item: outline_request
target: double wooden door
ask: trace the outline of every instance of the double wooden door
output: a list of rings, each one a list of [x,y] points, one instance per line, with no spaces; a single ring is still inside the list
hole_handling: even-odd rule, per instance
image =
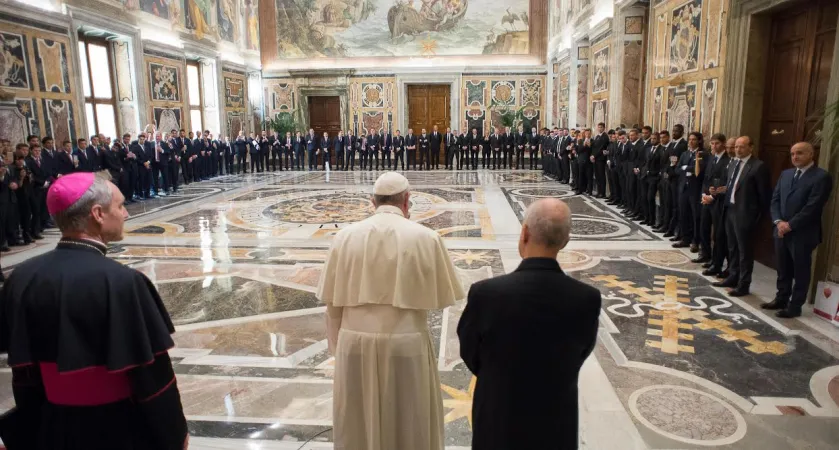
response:
[[[441,135],[445,134],[446,129],[449,125],[451,120],[450,111],[450,102],[451,94],[449,85],[430,84],[430,85],[407,85],[408,109],[408,126],[413,129],[414,135],[420,135],[423,128],[430,134],[434,125],[438,125],[438,130]],[[445,153],[442,149],[439,156],[441,164],[445,164]],[[407,135],[407,130],[401,130],[403,135]]]
[[[335,138],[341,130],[341,122],[340,99],[338,96],[310,96],[308,99],[309,123],[319,140],[322,137],[324,132],[328,133],[330,138]],[[336,158],[333,152],[330,148],[330,160],[333,165]],[[303,130],[304,135],[309,131]]]
[[[775,13],[772,17],[771,32],[767,65],[759,157],[769,168],[773,187],[784,169],[791,167],[790,149],[793,144],[802,141],[810,141],[818,131],[816,119],[825,107],[833,55],[839,4],[834,0],[809,0],[798,6]],[[771,232],[771,227],[768,223],[762,230],[756,252],[757,259],[763,263],[774,267],[775,263]],[[820,149],[816,148],[816,160]]]

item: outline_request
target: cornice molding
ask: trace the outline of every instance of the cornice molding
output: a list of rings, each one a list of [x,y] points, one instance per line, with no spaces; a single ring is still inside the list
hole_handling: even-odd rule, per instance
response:
[[[595,25],[590,28],[588,35],[591,42],[596,40],[606,33],[612,30],[613,18],[605,18],[599,22]]]

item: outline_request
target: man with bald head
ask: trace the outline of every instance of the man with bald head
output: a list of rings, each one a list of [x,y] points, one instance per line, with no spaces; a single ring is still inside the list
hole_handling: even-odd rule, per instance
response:
[[[773,233],[776,252],[777,270],[777,291],[773,302],[762,305],[764,309],[779,310],[775,315],[782,318],[790,318],[800,316],[802,306],[806,299],[810,281],[813,250],[821,243],[822,235],[821,220],[824,207],[830,196],[832,188],[832,179],[826,170],[814,166],[814,147],[809,142],[799,142],[791,147],[791,160],[794,167],[783,171],[772,195],[770,211],[774,227]]]
[[[747,135],[737,138],[735,145],[736,160],[729,164],[723,207],[725,211],[726,233],[729,251],[729,277],[719,282],[713,283],[713,286],[731,288],[728,292],[729,296],[738,297],[748,295],[751,282],[754,263],[754,239],[756,230],[768,208],[771,197],[769,174],[767,167],[753,155],[753,142]]]
[[[519,252],[523,260],[514,273],[474,283],[468,293],[468,301],[458,326],[461,356],[467,366],[477,377],[472,413],[473,421],[473,450],[524,448],[531,449],[578,448],[578,400],[577,383],[580,368],[595,345],[601,299],[600,291],[564,274],[557,261],[557,254],[570,240],[571,212],[565,203],[557,199],[541,199],[527,209],[519,240]],[[532,396],[534,386],[539,386],[539,401],[525,404],[521,400]],[[540,371],[525,370],[534,361],[540,361]]]

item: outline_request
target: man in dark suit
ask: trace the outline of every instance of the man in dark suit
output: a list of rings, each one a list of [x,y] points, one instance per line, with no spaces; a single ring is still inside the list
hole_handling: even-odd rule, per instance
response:
[[[426,129],[422,129],[421,134],[418,139],[418,143],[420,154],[420,170],[431,170],[431,165],[430,140],[429,136],[426,132]],[[422,168],[425,164],[425,169]]]
[[[525,151],[528,142],[527,135],[525,134],[523,125],[519,125],[516,131],[513,136],[514,147],[515,157],[515,169],[524,169],[524,161]]]
[[[490,136],[489,141],[489,145],[491,149],[493,157],[492,160],[492,169],[495,170],[496,168],[496,163],[499,170],[502,166],[501,158],[502,156],[502,150],[505,144],[505,140],[504,136],[500,132],[500,128],[496,126],[494,133]]]
[[[699,249],[699,233],[702,186],[705,174],[703,162],[708,157],[700,146],[701,135],[693,131],[689,136],[689,146],[688,151],[684,152],[678,161],[676,170],[679,175],[679,224],[682,240],[673,244],[674,248],[690,247],[691,253],[697,253]]]
[[[724,202],[726,218],[726,229],[729,251],[729,277],[722,281],[714,283],[714,286],[731,288],[727,294],[736,297],[748,295],[751,282],[754,259],[754,244],[753,239],[757,228],[770,203],[771,196],[769,174],[767,166],[753,156],[753,144],[749,136],[742,136],[736,140],[735,149],[737,159],[734,164],[729,164],[728,180]]]
[[[557,262],[557,254],[570,241],[571,211],[563,201],[551,198],[537,201],[528,208],[519,239],[519,252],[524,260],[514,273],[473,283],[457,329],[462,360],[477,378],[472,408],[473,426],[472,449],[576,449],[578,444],[578,372],[595,345],[602,296],[598,290],[566,275]],[[536,384],[540,387],[540,401],[526,405],[522,401]],[[525,368],[534,360],[542,361],[549,366],[535,374]],[[543,433],[532,430],[551,430]]]
[[[711,263],[714,250],[719,246],[714,233],[714,220],[716,209],[723,203],[717,200],[711,192],[713,187],[716,193],[716,188],[724,186],[728,160],[725,150],[726,137],[718,133],[711,136],[711,153],[704,162],[705,168],[705,175],[702,186],[699,234],[700,248],[699,256],[691,262],[699,264],[706,264]]]
[[[725,229],[724,214],[724,191],[727,181],[728,166],[731,159],[726,152],[726,137],[721,134],[714,134],[711,139],[712,154],[708,158],[703,186],[702,205],[702,216],[700,222],[700,240],[701,246],[700,257],[693,262],[704,263],[705,270],[702,275],[712,276],[720,273],[728,251]]]
[[[597,126],[598,135],[594,137],[592,145],[592,151],[591,160],[594,165],[594,176],[597,188],[597,198],[606,199],[606,164],[608,155],[604,152],[608,148],[610,141],[605,128],[605,123],[600,122]]]
[[[659,144],[657,134],[651,134],[649,141],[649,146],[646,152],[646,161],[641,174],[641,178],[644,183],[645,193],[644,221],[641,222],[642,225],[654,226],[656,218],[656,195],[658,190],[662,160],[661,155],[664,151]]]
[[[790,318],[800,316],[802,306],[806,300],[810,280],[813,250],[821,243],[822,235],[821,220],[824,207],[830,196],[832,188],[832,179],[828,172],[814,165],[814,149],[809,142],[799,142],[791,147],[791,159],[794,167],[783,171],[772,195],[770,211],[775,228],[773,233],[776,251],[777,269],[777,294],[772,302],[762,305],[763,309],[778,309],[776,316],[783,318]]]
[[[531,133],[527,137],[526,147],[528,151],[530,158],[530,170],[535,170],[539,168],[538,156],[541,137],[536,127],[535,126],[531,128]]]
[[[433,164],[434,169],[439,169],[439,164],[441,145],[443,139],[441,134],[439,133],[437,125],[433,125],[433,130],[431,134],[429,139],[430,143],[431,154],[431,158],[429,162],[429,171]]]
[[[401,131],[397,129],[394,138],[393,136],[392,144],[394,152],[394,158],[393,165],[395,170],[398,170],[401,161],[401,170],[405,172],[405,139],[401,135]]]
[[[670,213],[671,221],[664,237],[670,237],[670,240],[676,242],[682,240],[681,231],[679,224],[679,212],[680,208],[679,199],[679,176],[674,170],[668,169],[668,178],[670,182],[669,193],[670,203],[671,209]],[[672,163],[674,157],[677,163],[683,154],[687,151],[687,142],[684,137],[684,126],[680,124],[675,124],[672,129],[672,144],[668,158]],[[675,167],[672,164],[667,167]]]
[[[471,165],[472,170],[477,170],[478,166],[478,155],[482,148],[487,147],[484,151],[483,168],[486,168],[486,155],[489,146],[485,146],[482,137],[478,132],[477,128],[473,127],[469,136],[468,139],[472,164]]]
[[[405,148],[407,152],[408,162],[408,169],[410,169],[413,164],[413,170],[416,170],[417,154],[416,156],[417,148],[417,137],[413,134],[413,130],[409,127],[407,135],[404,142]]]
[[[371,127],[365,139],[365,148],[364,155],[366,155],[366,159],[362,163],[362,169],[372,170],[373,168],[372,158],[376,158],[376,168],[378,171],[378,165],[379,161],[378,157],[379,145],[379,136]]]
[[[316,170],[317,160],[317,137],[314,132],[314,130],[310,128],[308,133],[305,138],[305,142],[307,155],[308,159],[308,170],[311,171]]]
[[[453,159],[455,155],[456,151],[456,147],[457,135],[456,131],[452,132],[451,128],[447,128],[446,134],[444,138],[444,145],[445,147],[444,151],[445,155],[445,169],[449,169],[453,167]]]

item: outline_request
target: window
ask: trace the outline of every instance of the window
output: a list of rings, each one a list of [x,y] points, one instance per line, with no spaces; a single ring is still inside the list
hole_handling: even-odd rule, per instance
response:
[[[112,138],[117,136],[115,111],[116,107],[112,72],[113,64],[108,42],[104,39],[79,35],[79,44],[80,64],[85,102],[85,113],[88,127],[87,134],[89,135],[101,133]]]
[[[186,67],[187,71],[187,79],[188,95],[190,119],[190,125],[193,130],[203,130],[203,112],[202,89],[200,82],[199,67],[197,62],[189,62]]]

